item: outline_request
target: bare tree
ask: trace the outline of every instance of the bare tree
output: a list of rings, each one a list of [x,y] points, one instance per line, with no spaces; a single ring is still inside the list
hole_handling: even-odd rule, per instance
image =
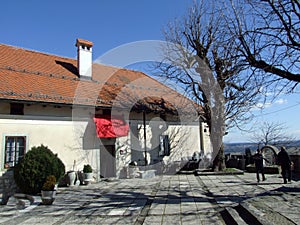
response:
[[[293,91],[300,81],[300,76],[299,72],[300,66],[300,2],[297,0],[276,1],[272,0],[230,0],[231,5],[227,5],[224,18],[227,22],[228,29],[231,33],[232,37],[236,39],[237,43],[237,50],[232,57],[238,57],[240,65],[243,65],[244,69],[252,69],[256,76],[260,75],[264,77],[266,86],[271,85],[274,93],[274,86],[280,93],[282,90]]]
[[[164,46],[164,52],[165,60],[159,64],[159,74],[167,79],[172,80],[184,89],[186,95],[200,105],[203,111],[203,116],[209,127],[211,140],[213,147],[214,169],[225,169],[224,156],[224,150],[222,142],[223,137],[229,128],[233,126],[239,126],[251,118],[251,114],[248,113],[251,107],[257,103],[259,96],[260,88],[262,80],[254,76],[249,76],[245,73],[241,73],[243,69],[238,58],[231,55],[237,55],[236,41],[232,37],[230,32],[227,32],[226,20],[224,20],[224,16],[217,6],[216,7],[209,2],[201,1],[201,4],[194,3],[184,18],[169,24],[164,31],[166,41],[171,44]]]
[[[296,139],[290,135],[289,136],[286,132],[287,128],[283,123],[275,122],[263,122],[263,123],[257,126],[254,130],[253,134],[251,138],[253,140],[257,143],[265,145],[273,145],[277,146],[282,145],[287,145],[291,143]]]

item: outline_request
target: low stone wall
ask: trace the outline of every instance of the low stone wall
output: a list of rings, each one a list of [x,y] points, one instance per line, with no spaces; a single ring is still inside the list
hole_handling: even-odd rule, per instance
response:
[[[227,160],[226,163],[226,167],[229,168],[236,168],[241,170],[245,170],[246,168],[246,159],[232,158],[231,158]]]
[[[280,167],[275,165],[276,166],[265,166],[264,169],[264,173],[267,174],[279,174],[280,172]],[[255,173],[256,171],[256,169],[254,165],[247,165],[246,167],[246,171],[251,173]]]
[[[6,170],[8,171],[4,172],[0,178],[0,190],[1,204],[7,204],[7,202],[10,196],[12,196],[16,193],[17,189],[17,187],[14,180],[13,170]]]
[[[291,160],[294,164],[294,171],[296,172],[300,172],[300,155],[290,155]]]

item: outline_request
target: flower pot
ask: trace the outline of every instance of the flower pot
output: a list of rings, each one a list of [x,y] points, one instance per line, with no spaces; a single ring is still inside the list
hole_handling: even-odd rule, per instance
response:
[[[93,173],[84,173],[84,182],[85,184],[89,184],[93,179]]]
[[[41,191],[42,197],[41,195],[42,203],[45,205],[50,205],[54,202],[56,194],[56,190],[50,191],[42,191],[44,190]]]
[[[128,170],[129,174],[129,178],[134,178],[138,177],[139,168],[135,166],[129,166],[129,172]]]
[[[66,174],[68,175],[69,186],[74,186],[76,178],[76,174],[75,171],[70,171]]]

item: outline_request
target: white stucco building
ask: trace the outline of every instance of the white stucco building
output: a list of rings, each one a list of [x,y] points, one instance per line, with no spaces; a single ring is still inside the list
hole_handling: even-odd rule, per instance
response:
[[[160,168],[162,173],[170,169],[173,164],[178,165],[175,170],[180,169],[184,159],[192,156],[194,152],[205,154],[210,154],[209,133],[200,119],[199,111],[193,102],[161,83],[141,72],[118,68],[92,63],[92,54],[93,42],[77,39],[76,44],[78,55],[77,60],[0,44],[0,170],[1,174],[16,164],[24,154],[34,146],[43,145],[47,146],[63,160],[67,170],[82,170],[84,164],[92,164],[97,180],[101,177],[128,177],[127,169],[130,162],[135,161],[139,165]]]

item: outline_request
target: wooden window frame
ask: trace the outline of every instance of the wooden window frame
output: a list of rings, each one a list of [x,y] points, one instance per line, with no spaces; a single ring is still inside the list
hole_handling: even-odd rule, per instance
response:
[[[16,165],[25,154],[26,152],[26,144],[27,139],[26,136],[18,135],[7,135],[9,136],[5,136],[5,141],[4,160],[4,167],[5,169],[12,168]],[[18,139],[23,139],[23,144],[22,146],[18,146]],[[12,143],[13,143],[14,146],[9,146],[9,139],[13,139]]]

